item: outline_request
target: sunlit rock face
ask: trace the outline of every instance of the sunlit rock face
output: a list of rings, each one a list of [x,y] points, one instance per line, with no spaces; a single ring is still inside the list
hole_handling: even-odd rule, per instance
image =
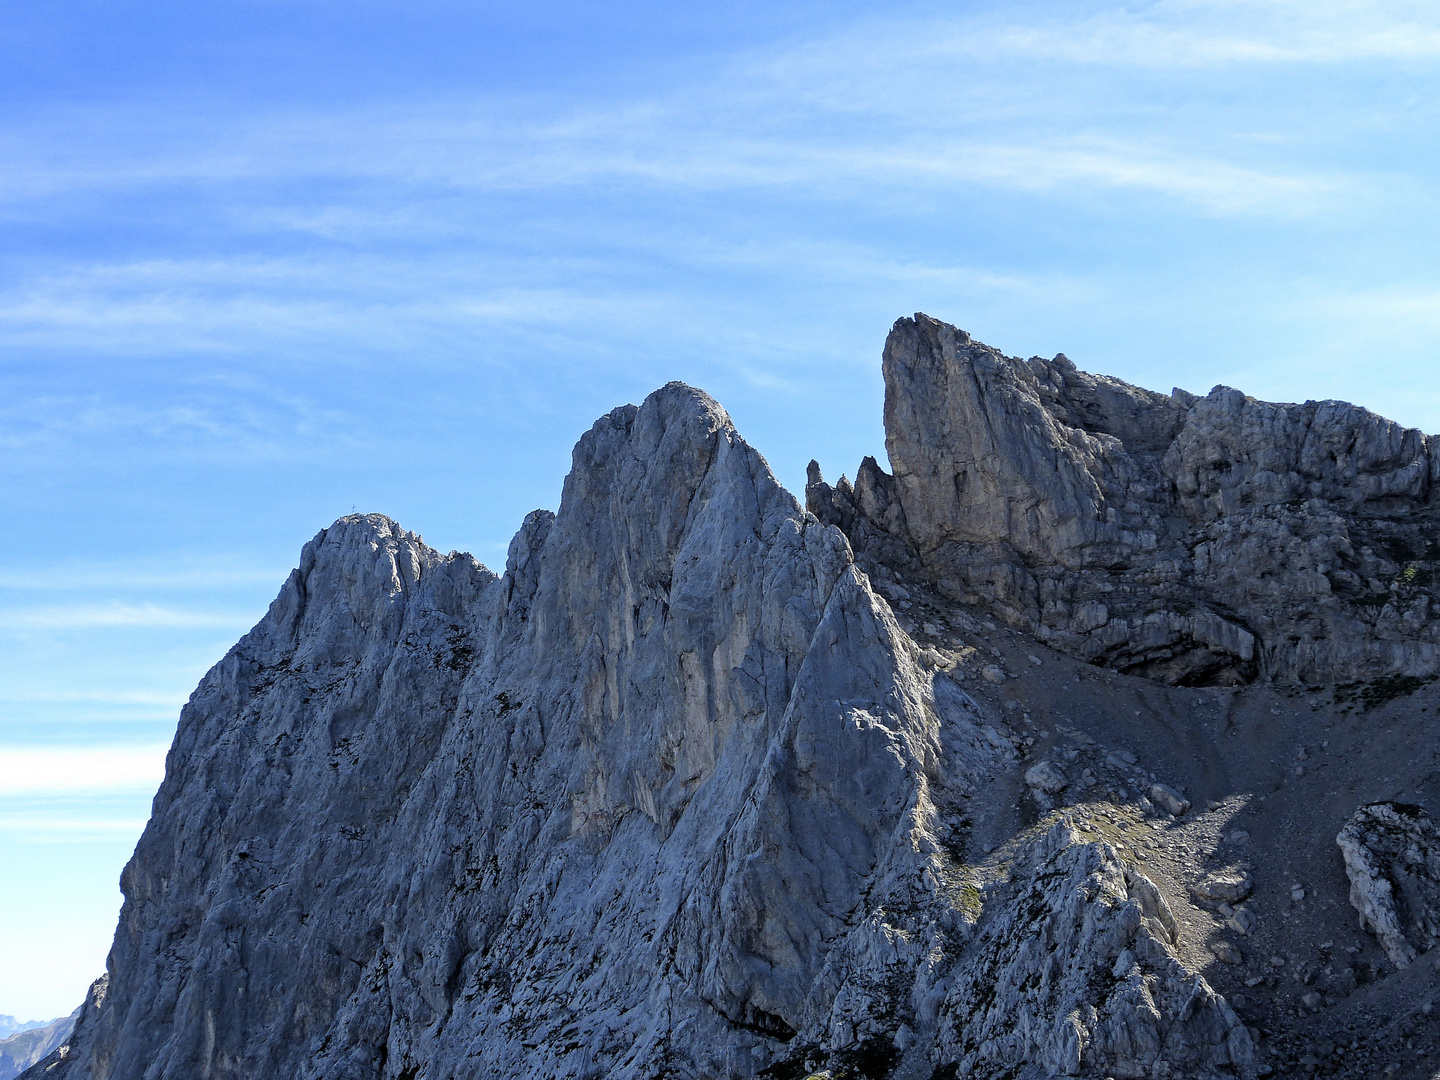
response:
[[[1440,556],[1440,441],[1339,401],[1269,404],[1222,386],[1202,398],[1178,389],[1164,395],[1080,371],[1062,354],[1051,360],[1010,358],[951,326],[918,314],[895,323],[884,352],[886,440],[893,476],[866,458],[853,485],[830,489],[816,474],[807,494],[811,510],[844,529],[880,565],[923,572],[950,598],[984,606],[1073,656],[1170,683],[1232,685],[1258,678],[1319,684],[1394,675],[1414,677],[1440,671],[1440,624],[1436,618],[1436,561]]]
[[[884,354],[892,477],[871,461],[832,489],[813,468],[803,510],[710,397],[677,382],[603,417],[577,443],[558,512],[527,517],[498,576],[465,554],[442,554],[381,515],[344,517],[310,542],[265,618],[208,673],[184,709],[150,823],[122,879],[125,901],[112,953],[68,1043],[27,1074],[63,1080],[807,1077],[1254,1077],[1272,1069],[1260,1027],[1277,1038],[1307,1012],[1277,978],[1250,983],[1257,965],[1355,929],[1335,837],[1383,768],[1357,729],[1353,761],[1339,762],[1341,699],[1298,711],[1267,681],[1318,672],[1417,673],[1364,699],[1385,710],[1429,700],[1428,563],[1411,575],[1368,533],[1409,537],[1430,504],[1432,443],[1345,405],[1263,406],[1230,391],[1161,397],[1051,361],[1013,361],[924,316],[898,323]],[[1341,999],[1383,986],[1374,935],[1360,940],[1347,982],[1334,964],[1299,990]],[[1276,915],[1302,873],[1335,892],[1335,928]],[[1403,854],[1388,840],[1361,859],[1370,897]],[[1420,746],[1426,723],[1417,711],[1386,729],[1403,745]],[[1381,605],[1355,599],[1386,566],[1398,568]]]

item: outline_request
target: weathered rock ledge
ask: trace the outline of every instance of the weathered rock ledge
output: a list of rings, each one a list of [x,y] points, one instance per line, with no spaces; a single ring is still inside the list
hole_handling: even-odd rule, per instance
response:
[[[886,444],[893,476],[868,457],[850,482],[830,487],[813,469],[806,502],[812,513],[847,532],[865,568],[924,574],[946,597],[987,608],[1057,648],[1094,663],[1175,684],[1232,686],[1258,679],[1324,684],[1386,676],[1421,677],[1440,672],[1440,626],[1435,605],[1440,561],[1440,440],[1342,402],[1265,403],[1222,385],[1202,398],[1178,389],[1167,396],[1078,370],[1066,357],[1014,359],[935,319],[920,314],[896,322],[884,350]]]

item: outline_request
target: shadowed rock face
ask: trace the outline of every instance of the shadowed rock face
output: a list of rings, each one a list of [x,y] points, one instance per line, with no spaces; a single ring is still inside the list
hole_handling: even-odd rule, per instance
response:
[[[465,554],[441,554],[381,515],[344,517],[310,542],[264,619],[208,673],[184,708],[150,822],[121,880],[125,899],[106,976],[95,984],[67,1044],[30,1069],[27,1080],[451,1080],[458,1077],[853,1078],[1251,1077],[1311,1067],[1342,1077],[1430,1076],[1422,1050],[1440,1056],[1437,965],[1418,956],[1440,943],[1440,842],[1427,805],[1440,762],[1434,731],[1434,442],[1343,404],[1263,405],[1228,390],[1164,397],[1050,361],[1010,359],[920,315],[897,324],[885,351],[890,476],[872,460],[831,488],[812,465],[805,512],[707,395],[677,383],[603,417],[577,443],[558,512],[527,517],[498,576]],[[1344,678],[1365,684],[1302,692],[1279,681]]]
[[[44,1058],[68,1040],[80,1009],[75,1014],[46,1023],[19,1025],[20,1031],[0,1038],[0,1080],[12,1080],[34,1063]]]
[[[1377,937],[1391,962],[1398,968],[1408,967],[1420,953],[1440,945],[1440,831],[1421,806],[1381,803],[1360,807],[1337,835],[1351,887],[1350,902],[1359,914],[1362,925]]]
[[[1221,386],[1202,398],[1177,389],[1167,396],[1080,371],[1066,358],[1018,360],[972,340],[967,333],[923,315],[897,321],[884,351],[886,440],[893,476],[866,458],[854,482],[829,487],[814,469],[806,498],[812,513],[845,529],[867,570],[921,573],[952,599],[984,606],[1057,648],[1089,661],[1174,684],[1233,685],[1259,679],[1319,684],[1394,675],[1429,676],[1440,670],[1440,626],[1435,616],[1440,513],[1440,441],[1340,402],[1266,403]]]
[[[949,677],[955,661],[915,642],[855,564],[844,534],[803,511],[705,394],[676,383],[602,418],[578,443],[559,511],[527,517],[499,577],[464,554],[443,555],[380,515],[346,517],[313,539],[264,619],[208,673],[184,709],[151,820],[122,879],[125,901],[108,967],[67,1048],[35,1068],[51,1080],[190,1080],[194,1078],[745,1077],[825,1065],[928,1077],[937,1067],[1000,1072],[1033,1062],[1064,1074],[1150,1075],[1161,1060],[1184,1061],[1189,1076],[1250,1075],[1254,1047],[1233,1011],[1179,955],[1176,922],[1158,886],[1111,843],[1059,821],[1020,835],[992,856],[969,843],[972,818],[1018,797],[1021,761],[998,716]]]

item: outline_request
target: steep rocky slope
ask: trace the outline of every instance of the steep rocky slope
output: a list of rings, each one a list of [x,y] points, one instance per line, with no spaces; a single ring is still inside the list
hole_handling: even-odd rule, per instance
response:
[[[12,1080],[34,1063],[44,1058],[67,1041],[75,1023],[76,1014],[45,1023],[33,1024],[10,1024],[15,1032],[0,1039],[0,1080]]]
[[[1103,665],[1173,683],[1235,685],[1261,679],[1325,685],[1386,675],[1432,676],[1440,669],[1440,625],[1435,608],[1440,535],[1440,437],[1423,435],[1346,403],[1271,404],[1219,386],[1202,398],[1178,389],[1167,396],[1080,371],[1062,354],[1052,360],[1011,358],[934,319],[919,315],[896,323],[884,352],[886,439],[893,477],[867,458],[852,485],[830,490],[815,472],[807,496],[811,511],[846,528],[859,549],[883,564],[921,571],[949,598],[981,605],[1063,651]]]
[[[18,1021],[12,1016],[0,1014],[0,1039],[7,1038],[17,1033],[23,1032],[46,1026],[46,1021],[32,1021],[22,1022]]]
[[[1436,765],[1425,539],[1433,443],[1348,407],[1224,405],[1354,428],[1377,445],[1323,468],[1238,421],[1230,470],[1279,480],[1174,480],[1175,445],[1221,445],[1200,399],[1159,397],[1052,362],[1009,360],[922,316],[898,323],[885,353],[892,478],[867,461],[853,485],[812,478],[803,511],[710,398],[678,383],[604,417],[578,442],[558,513],[527,517],[499,577],[463,554],[443,555],[381,516],[346,517],[314,539],[265,618],[208,674],[184,709],[150,823],[121,882],[126,898],[106,978],[93,989],[71,1042],[28,1074],[60,1080],[120,1078],[805,1077],[1248,1077],[1303,1067],[1329,1075],[1432,1075],[1437,835],[1426,814]],[[1283,543],[1226,544],[1224,530],[1306,529],[1319,520],[1347,531],[1313,547],[1338,561],[1306,570]],[[1359,604],[1339,574],[1386,570],[1385,604]],[[1404,565],[1355,539],[1393,531],[1419,555]],[[1414,450],[1425,480],[1412,492],[1381,467]],[[1297,508],[1252,495],[1299,482],[1321,485]],[[1273,587],[1238,586],[1237,550]],[[1308,623],[1285,599],[1307,586]]]

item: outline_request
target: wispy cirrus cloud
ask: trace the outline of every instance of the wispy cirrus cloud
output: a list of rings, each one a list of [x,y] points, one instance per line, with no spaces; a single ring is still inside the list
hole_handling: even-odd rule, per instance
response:
[[[0,747],[0,795],[99,793],[152,789],[163,779],[168,744],[137,746],[121,744],[103,747],[12,745]]]
[[[95,836],[130,836],[139,834],[148,822],[143,818],[96,818],[92,819],[59,817],[42,814],[10,815],[0,813],[0,832],[24,834],[38,840],[86,839]]]
[[[1354,195],[1361,178],[1255,168],[1159,147],[1145,147],[1123,140],[1076,137],[1016,144],[983,140],[945,142],[923,147],[890,148],[871,157],[852,154],[851,166],[877,175],[897,171],[951,185],[988,184],[1032,192],[1050,192],[1076,185],[1168,196],[1218,214],[1309,214],[1338,195]]]
[[[1111,9],[1067,23],[1056,22],[1029,30],[1018,25],[998,29],[986,46],[999,51],[1093,64],[1143,66],[1175,65],[1316,64],[1330,65],[1381,60],[1431,60],[1440,57],[1440,20],[1433,5],[1369,0],[1173,0],[1136,9]]]
[[[185,591],[259,587],[278,587],[289,574],[290,567],[257,565],[245,552],[228,557],[209,555],[174,555],[170,559],[147,564],[143,560],[66,562],[34,565],[21,569],[0,570],[0,589],[25,592],[124,591]]]
[[[0,702],[11,703],[83,703],[96,702],[120,705],[155,706],[172,706],[177,708],[185,703],[188,695],[182,692],[147,689],[128,689],[115,688],[102,690],[54,690],[0,691]]]
[[[1162,0],[1148,4],[1084,3],[1057,7],[1000,5],[949,18],[871,17],[817,39],[747,59],[755,73],[778,83],[807,84],[815,100],[835,90],[835,74],[843,71],[852,78],[851,108],[863,109],[896,97],[877,93],[871,81],[889,72],[892,87],[903,91],[943,67],[963,63],[969,70],[954,71],[947,86],[965,86],[966,76],[994,62],[1047,61],[1118,70],[1352,64],[1379,61],[1431,60],[1440,57],[1440,17],[1433,4],[1388,0]],[[1043,82],[1046,72],[1026,70],[1018,81]]]
[[[744,54],[665,94],[584,104],[541,97],[461,98],[220,117],[196,110],[119,105],[105,123],[49,115],[11,124],[14,167],[0,183],[0,205],[22,215],[24,202],[63,190],[234,188],[255,192],[229,206],[233,227],[287,230],[343,242],[360,236],[423,239],[486,231],[473,217],[473,197],[485,193],[523,196],[602,183],[697,192],[799,186],[828,196],[887,199],[916,188],[984,186],[1075,196],[1085,190],[1147,190],[1220,214],[1315,212],[1326,194],[1356,193],[1356,178],[1347,169],[1271,161],[1231,145],[1224,118],[1198,112],[1166,92],[1140,108],[1125,71],[1248,61],[1339,63],[1440,54],[1440,19],[1405,5],[1164,3],[1134,9],[1100,6],[1018,22],[989,14],[940,20],[870,19],[812,40]],[[304,274],[303,267],[279,264],[215,267],[236,287]],[[273,184],[350,184],[346,197],[313,203]],[[1110,70],[1122,80],[1118,85],[1055,67],[1060,63]],[[310,270],[344,281],[343,267],[316,262]],[[149,321],[161,316],[139,310],[111,316]],[[1044,62],[1018,74],[1014,62]],[[144,131],[138,144],[120,134]]]
[[[8,609],[4,613],[4,630],[78,629],[118,627],[244,629],[254,623],[254,616],[250,613],[203,611],[148,604],[129,604],[117,602],[105,604],[87,604]]]

